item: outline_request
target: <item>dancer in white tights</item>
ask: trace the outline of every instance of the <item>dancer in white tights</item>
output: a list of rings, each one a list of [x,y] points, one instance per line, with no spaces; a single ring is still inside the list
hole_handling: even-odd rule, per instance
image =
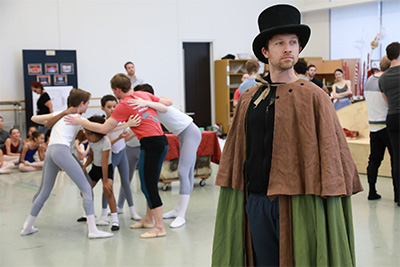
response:
[[[182,226],[186,223],[185,216],[191,193],[193,189],[194,179],[194,169],[197,157],[197,150],[201,141],[201,132],[194,122],[192,118],[171,106],[172,103],[162,103],[165,104],[169,104],[167,113],[158,113],[161,122],[169,131],[178,136],[180,143],[178,167],[178,175],[180,183],[179,199],[174,209],[163,214],[163,219],[175,218],[170,225],[171,228],[177,228]],[[143,84],[135,87],[134,91],[145,91],[154,94],[153,88],[148,84]],[[164,101],[160,98],[160,102]]]

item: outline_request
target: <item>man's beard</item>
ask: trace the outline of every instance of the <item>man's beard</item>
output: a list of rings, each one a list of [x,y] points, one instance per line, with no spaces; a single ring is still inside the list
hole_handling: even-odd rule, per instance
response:
[[[279,70],[284,71],[288,70],[293,68],[296,63],[298,59],[293,56],[289,55],[283,56],[285,57],[291,57],[292,59],[292,61],[279,61],[277,66]]]
[[[288,70],[293,68],[295,64],[294,62],[286,63],[280,62],[277,67],[278,67],[279,70],[284,71]]]

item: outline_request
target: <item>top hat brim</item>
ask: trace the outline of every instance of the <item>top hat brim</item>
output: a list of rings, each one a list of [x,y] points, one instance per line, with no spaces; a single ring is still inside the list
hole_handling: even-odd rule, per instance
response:
[[[256,37],[253,42],[253,51],[255,55],[260,61],[268,64],[268,59],[263,55],[261,49],[265,46],[267,41],[272,37],[277,34],[293,33],[298,35],[300,40],[300,48],[304,49],[310,37],[311,32],[310,28],[306,25],[300,25],[287,25],[266,30],[259,33]]]

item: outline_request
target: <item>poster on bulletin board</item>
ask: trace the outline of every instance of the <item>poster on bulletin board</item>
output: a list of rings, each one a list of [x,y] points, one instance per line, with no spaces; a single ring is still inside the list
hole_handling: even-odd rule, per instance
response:
[[[35,81],[39,82],[43,85],[44,89],[49,95],[52,102],[54,112],[67,109],[67,100],[69,93],[72,88],[78,88],[77,73],[77,67],[76,50],[22,50],[23,56],[24,89],[25,93],[26,119],[27,127],[36,125],[30,120],[31,116],[36,114],[37,105],[37,101],[40,96],[31,90],[30,84]]]

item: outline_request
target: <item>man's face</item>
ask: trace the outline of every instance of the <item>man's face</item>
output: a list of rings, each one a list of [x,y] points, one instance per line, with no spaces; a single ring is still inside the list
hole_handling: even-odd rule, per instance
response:
[[[307,72],[309,77],[311,78],[315,78],[314,77],[316,73],[316,68],[314,67],[310,67]]]
[[[113,93],[115,97],[119,100],[121,100],[121,89],[117,88],[112,88]]]
[[[0,130],[2,130],[4,126],[4,119],[2,118],[0,118]]]
[[[135,66],[132,64],[127,64],[126,67],[126,71],[129,76],[131,76],[135,75]]]
[[[269,64],[275,69],[284,71],[293,68],[294,64],[297,62],[299,53],[301,50],[299,43],[298,38],[296,34],[277,34],[270,39],[268,43],[268,51],[263,46],[262,52],[265,57],[268,58]]]
[[[107,101],[102,109],[106,114],[107,118],[111,116],[117,104],[117,102],[113,100],[108,100],[110,101]]]

